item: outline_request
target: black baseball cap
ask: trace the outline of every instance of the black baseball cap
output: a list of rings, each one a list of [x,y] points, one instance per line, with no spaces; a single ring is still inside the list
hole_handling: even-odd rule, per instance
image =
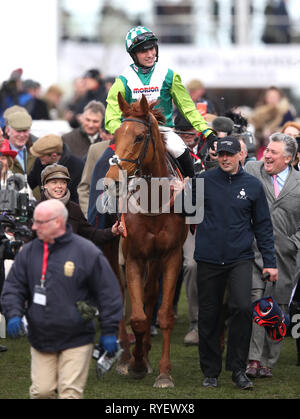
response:
[[[217,153],[224,151],[229,152],[227,153],[235,154],[241,151],[241,146],[239,140],[236,138],[231,136],[227,136],[218,140],[217,145]]]

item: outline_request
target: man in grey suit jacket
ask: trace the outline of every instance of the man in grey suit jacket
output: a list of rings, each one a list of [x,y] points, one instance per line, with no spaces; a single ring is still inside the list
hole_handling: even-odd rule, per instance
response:
[[[253,273],[252,301],[271,295],[277,302],[283,311],[287,312],[292,291],[295,285],[296,277],[296,259],[300,243],[300,173],[291,167],[297,151],[297,143],[294,138],[282,133],[276,133],[270,136],[270,141],[264,153],[264,161],[248,162],[245,167],[246,171],[259,179],[264,187],[270,210],[273,225],[278,273],[278,281],[274,284],[266,283],[261,280],[261,275],[263,264],[259,253],[256,248]],[[249,353],[249,364],[246,372],[249,377],[272,377],[272,371],[279,357],[282,343],[271,340],[267,335],[264,328],[254,324],[252,334]],[[279,189],[275,193],[274,185],[277,190],[276,181]]]

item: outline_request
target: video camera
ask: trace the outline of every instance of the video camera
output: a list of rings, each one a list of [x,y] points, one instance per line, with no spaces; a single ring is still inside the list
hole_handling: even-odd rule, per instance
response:
[[[24,188],[26,182],[21,174],[14,174],[7,179],[5,188],[0,190],[0,259],[6,258],[13,258],[24,243],[24,239],[32,237],[32,232],[27,224],[32,217],[35,206],[35,201],[29,199],[28,193],[19,192]],[[12,233],[14,237],[13,241],[9,239],[6,234],[8,232]]]
[[[248,156],[250,157],[254,155],[255,155],[256,147],[256,142],[255,138],[252,133],[252,132],[247,129],[248,125],[248,121],[239,113],[236,113],[232,111],[225,112],[225,116],[229,118],[233,121],[234,125],[233,127],[232,134],[240,134],[240,135],[243,139],[247,147],[248,151]]]
[[[26,218],[26,220],[32,218],[33,212],[35,205],[35,201],[29,200],[29,194],[18,192],[24,188],[24,183],[23,183],[22,175],[15,174],[7,179],[7,184],[5,189],[0,189],[0,213],[9,215],[16,218]]]

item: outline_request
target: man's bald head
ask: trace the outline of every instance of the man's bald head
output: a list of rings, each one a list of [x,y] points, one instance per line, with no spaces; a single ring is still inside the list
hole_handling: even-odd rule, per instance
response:
[[[52,199],[41,202],[35,209],[33,221],[34,221],[32,228],[36,231],[39,238],[44,241],[49,243],[53,243],[55,238],[59,237],[66,233],[66,225],[68,218],[68,212],[64,204],[58,200]]]
[[[66,224],[68,217],[68,212],[64,204],[58,200],[54,199],[50,199],[42,202],[36,207],[35,212],[37,209],[39,213],[41,210],[42,212],[51,213],[52,216],[62,217]]]

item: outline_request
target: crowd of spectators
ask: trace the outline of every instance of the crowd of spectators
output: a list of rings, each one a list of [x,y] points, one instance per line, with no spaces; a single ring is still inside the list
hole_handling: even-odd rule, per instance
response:
[[[95,195],[91,185],[95,186],[95,171],[103,175],[109,159],[113,154],[113,135],[107,132],[104,125],[107,95],[112,82],[111,78],[105,79],[97,69],[90,69],[74,81],[74,91],[71,99],[66,100],[63,88],[55,84],[43,91],[39,82],[30,79],[24,80],[22,69],[14,70],[8,80],[3,82],[0,92],[0,137],[1,188],[5,189],[9,178],[14,174],[20,174],[15,187],[20,191],[25,189],[31,200],[38,202],[47,200],[58,199],[68,208],[73,231],[100,245],[122,233],[122,226],[117,223],[108,231],[104,231],[95,216]],[[278,87],[273,86],[267,87],[253,108],[247,108],[247,119],[239,106],[219,116],[212,101],[208,96],[203,83],[195,78],[187,84],[188,92],[209,125],[218,138],[232,136],[240,142],[240,165],[259,178],[269,172],[267,166],[270,156],[270,138],[275,132],[283,148],[279,150],[282,158],[287,154],[284,145],[286,136],[291,137],[296,145],[300,146],[300,122],[295,107]],[[276,257],[280,259],[279,274],[287,270],[287,278],[280,295],[286,295],[280,304],[288,312],[290,300],[300,292],[294,292],[297,281],[297,253],[299,246],[297,219],[292,213],[297,210],[290,202],[299,198],[300,192],[288,184],[288,193],[283,197],[267,196],[275,234]],[[183,339],[185,345],[199,345],[198,321],[197,264],[193,257],[195,246],[195,235],[191,229],[184,247],[182,269],[180,281],[184,283],[187,296],[190,327]],[[203,139],[175,108],[174,128],[187,145],[193,159],[196,173],[203,173],[219,167],[219,156],[217,152],[217,142],[209,149],[205,148]],[[278,345],[271,361],[262,354],[267,337],[263,336],[257,344],[261,350],[251,348],[248,368],[250,377],[270,377],[281,352]],[[31,131],[32,125],[35,120],[50,121],[66,120],[70,129],[61,136],[50,132],[38,139]],[[299,170],[299,148],[295,153],[289,152],[288,158],[272,175],[277,174],[285,170],[291,170],[293,175]],[[276,215],[280,205],[288,209],[291,222],[285,232],[285,220]],[[288,268],[282,249],[283,234],[288,235],[290,250]],[[248,161],[259,163],[264,174],[252,173]],[[253,300],[265,295],[265,284],[260,284],[258,293],[256,287],[253,293]],[[7,273],[1,259],[1,290]],[[224,335],[227,327],[225,318],[220,343],[224,346]],[[282,181],[281,189],[285,187],[287,176]],[[270,183],[263,184],[267,192]],[[4,352],[6,347],[1,345],[0,350]],[[67,230],[62,220],[63,232]],[[223,304],[225,309],[227,303],[225,298]],[[6,237],[11,233],[4,231]],[[298,182],[296,173],[294,182]]]

